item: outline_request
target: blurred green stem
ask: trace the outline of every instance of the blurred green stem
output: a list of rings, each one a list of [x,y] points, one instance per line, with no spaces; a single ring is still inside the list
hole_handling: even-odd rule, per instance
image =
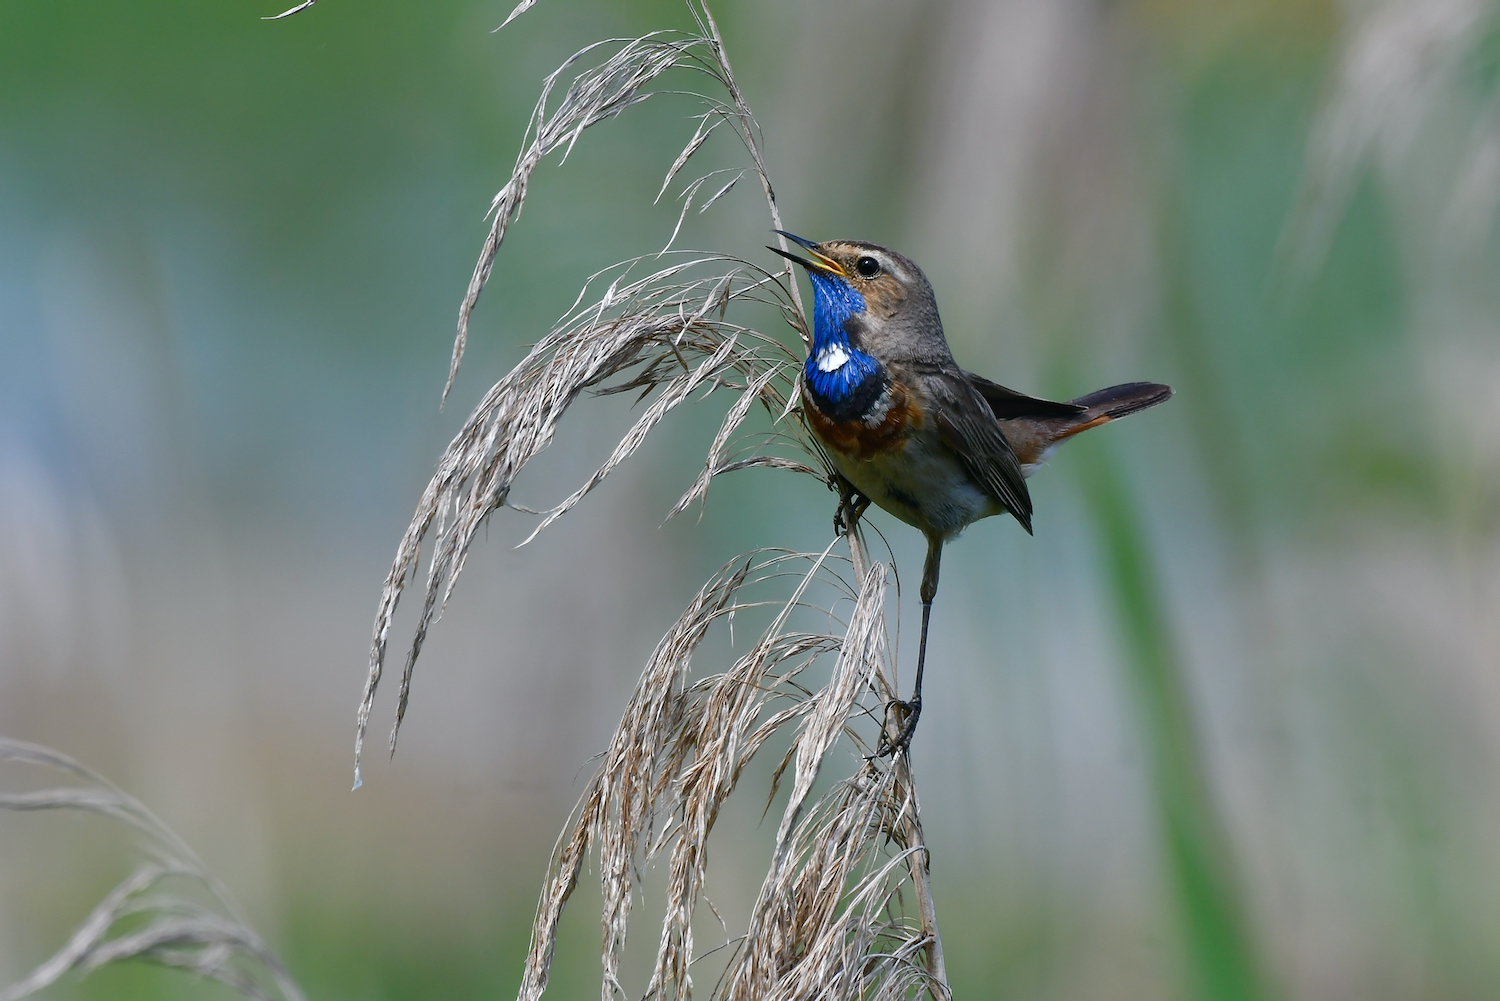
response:
[[[1082,464],[1086,496],[1098,528],[1108,582],[1117,609],[1126,664],[1148,762],[1167,868],[1173,882],[1192,979],[1193,996],[1204,1001],[1253,1001],[1267,997],[1258,967],[1229,837],[1221,825],[1202,764],[1204,757],[1194,723],[1191,696],[1170,629],[1140,517],[1117,462],[1106,448],[1093,448]]]

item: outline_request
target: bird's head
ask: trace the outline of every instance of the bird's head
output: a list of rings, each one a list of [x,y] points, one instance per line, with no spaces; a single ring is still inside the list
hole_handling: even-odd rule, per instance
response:
[[[948,352],[931,287],[922,271],[903,255],[871,243],[838,240],[816,243],[783,231],[777,231],[809,252],[807,258],[772,247],[772,251],[806,268],[814,289],[813,353],[854,349],[884,360],[943,360]]]

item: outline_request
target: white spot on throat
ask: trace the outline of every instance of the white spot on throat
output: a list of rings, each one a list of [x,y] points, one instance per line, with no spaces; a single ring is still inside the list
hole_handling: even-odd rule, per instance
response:
[[[827,373],[835,371],[841,368],[850,361],[850,354],[843,346],[835,343],[822,348],[816,356],[816,366],[819,371]]]

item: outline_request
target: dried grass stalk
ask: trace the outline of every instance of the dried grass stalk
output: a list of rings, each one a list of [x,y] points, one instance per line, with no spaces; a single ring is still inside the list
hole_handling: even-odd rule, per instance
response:
[[[1482,77],[1473,64],[1500,11],[1495,0],[1379,0],[1346,6],[1347,21],[1309,140],[1306,166],[1294,208],[1282,234],[1280,251],[1295,278],[1306,279],[1322,265],[1337,229],[1346,212],[1364,168],[1370,163],[1389,175],[1407,162],[1424,128],[1454,111],[1453,96],[1465,90],[1464,75]],[[1473,108],[1474,126],[1457,162],[1444,219],[1446,234],[1470,246],[1491,229],[1500,195],[1495,169],[1500,162],[1500,86],[1489,83],[1485,106]]]
[[[669,169],[662,187],[663,193],[719,122],[731,122],[737,128],[763,184],[776,230],[782,228],[760,149],[758,128],[733,77],[718,30],[705,4],[688,4],[699,29],[698,33],[657,32],[629,41],[602,63],[575,77],[555,109],[547,105],[559,80],[582,59],[610,42],[601,42],[578,51],[545,79],[511,177],[493,199],[490,211],[494,218],[460,308],[458,327],[444,398],[450,390],[465,349],[469,320],[492,270],[494,261],[508,228],[521,211],[532,174],[548,154],[560,149],[570,151],[585,129],[616,116],[629,107],[654,96],[644,89],[671,69],[684,68],[704,73],[723,87],[729,101],[698,94],[708,108],[699,129]],[[505,21],[506,25],[533,4],[522,2]]]
[[[903,760],[889,767],[856,755],[858,771],[806,809],[817,774],[841,736],[866,753],[879,733],[858,734],[857,719],[880,720],[877,675],[889,680],[885,616],[887,569],[878,563],[867,570],[856,592],[828,570],[832,548],[819,554],[758,552],[727,567],[705,586],[652,653],[598,772],[583,796],[561,841],[541,901],[518,999],[535,1001],[546,988],[561,913],[591,851],[597,854],[603,905],[604,996],[631,996],[619,979],[620,962],[641,870],[663,857],[668,880],[663,924],[646,997],[691,997],[694,917],[707,877],[708,843],[716,818],[753,756],[782,728],[796,728],[787,759],[795,761],[793,786],[779,827],[773,861],[745,934],[713,996],[725,998],[809,997],[808,984],[823,984],[819,997],[906,997],[914,988],[945,996],[940,976],[931,965],[937,935],[927,918],[904,914],[901,887],[920,871],[925,895],[925,851],[915,819],[915,794]],[[748,585],[780,578],[799,561],[807,566],[757,642],[727,671],[692,682],[691,658],[714,621],[762,604],[741,597]],[[819,584],[855,601],[843,636],[795,631],[788,624]],[[825,687],[808,694],[796,682],[818,656],[836,650],[839,662]]]
[[[573,309],[480,403],[445,452],[420,501],[384,585],[375,620],[367,679],[357,721],[355,787],[359,785],[359,760],[375,692],[381,679],[393,616],[406,583],[418,569],[423,540],[432,532],[432,550],[423,605],[408,652],[390,745],[393,750],[408,699],[412,672],[428,629],[461,573],[468,548],[485,518],[507,502],[518,471],[550,443],[560,418],[581,392],[634,390],[658,396],[605,463],[576,493],[544,514],[539,530],[570,509],[637,448],[657,422],[699,388],[737,390],[743,395],[713,448],[708,471],[689,496],[700,498],[714,474],[759,465],[814,471],[786,457],[757,455],[727,463],[721,461],[728,437],[758,399],[775,415],[790,407],[797,355],[776,339],[725,320],[730,305],[742,301],[769,302],[781,308],[807,342],[798,291],[788,267],[782,279],[746,262],[720,256],[662,252],[596,274],[580,293]],[[585,129],[653,96],[644,88],[672,69],[694,72],[720,84],[725,97],[698,95],[706,108],[697,130],[668,172],[664,190],[719,123],[730,123],[747,151],[767,198],[774,227],[781,225],[759,146],[759,130],[734,81],[716,26],[705,6],[690,4],[699,33],[659,32],[627,41],[598,65],[577,74],[554,109],[548,104],[561,76],[608,42],[584,48],[547,77],[512,176],[492,202],[494,218],[461,309],[446,395],[463,355],[469,320],[507,230],[520,211],[533,173],[547,153],[570,149]],[[715,172],[685,185],[683,212],[703,185]],[[671,262],[641,278],[631,277],[647,260]],[[603,295],[582,306],[590,288],[608,275]],[[709,202],[734,185],[731,179]]]
[[[886,611],[888,569],[866,560],[854,511],[843,498],[848,558],[836,556],[837,538],[821,554],[763,550],[739,557],[704,585],[649,658],[598,770],[557,843],[537,914],[519,998],[535,1001],[547,986],[561,915],[591,854],[596,857],[602,894],[603,997],[628,997],[620,968],[644,868],[661,864],[667,880],[661,927],[645,997],[691,997],[695,920],[705,892],[711,831],[751,760],[772,739],[789,745],[771,783],[772,801],[787,768],[792,776],[769,868],[756,904],[712,994],[721,998],[947,998],[914,785],[907,760],[871,761],[896,690]],[[664,250],[592,276],[567,315],[486,395],[445,452],[402,542],[382,593],[358,724],[356,766],[382,668],[396,604],[431,534],[425,598],[406,659],[391,746],[403,719],[415,662],[429,627],[454,588],[479,525],[509,499],[518,472],[551,442],[559,421],[580,393],[636,392],[651,400],[601,467],[573,493],[545,512],[527,541],[582,500],[680,404],[725,390],[734,395],[699,474],[668,516],[701,501],[716,475],[756,466],[810,473],[832,484],[831,468],[793,414],[808,329],[793,276],[715,254],[685,254],[671,249],[698,194],[713,190],[699,211],[716,202],[750,169],[759,175],[775,229],[782,228],[760,148],[760,132],[736,84],[710,11],[692,0],[697,33],[655,33],[620,43],[601,63],[576,75],[555,108],[549,104],[560,79],[600,47],[584,48],[547,79],[510,179],[493,201],[494,220],[462,306],[448,388],[463,354],[469,318],[542,157],[571,147],[585,129],[651,96],[647,88],[670,70],[694,71],[718,83],[723,95],[705,97],[693,133],[665,173],[664,194],[717,130],[728,124],[749,154],[749,166],[706,174],[680,186],[682,211]],[[692,663],[712,626],[756,609],[770,619],[751,647],[722,672],[695,678]],[[775,305],[803,339],[800,352],[738,321],[738,308],[750,301]],[[840,745],[856,765],[852,774],[815,799],[818,778]],[[735,441],[758,402],[775,422],[772,432]],[[807,671],[826,654],[838,658],[825,684],[809,687]],[[833,631],[807,631],[801,623],[815,609],[823,621],[844,624]],[[798,446],[795,458],[765,451],[784,442]]]
[[[569,510],[640,446],[653,426],[697,390],[738,392],[744,412],[760,400],[773,414],[784,408],[792,387],[789,351],[776,341],[723,319],[729,304],[777,286],[768,276],[732,259],[688,256],[639,280],[622,284],[623,275],[610,283],[600,300],[575,310],[488,393],[449,446],[422,497],[383,589],[375,626],[368,678],[359,713],[356,764],[382,669],[392,618],[405,583],[417,568],[423,539],[436,521],[425,599],[406,661],[391,742],[392,749],[407,705],[412,672],[427,630],[460,575],[469,546],[488,515],[508,501],[514,479],[526,463],[549,444],[564,413],[580,392],[635,390],[658,395],[603,464],[582,487],[543,515],[538,531]],[[630,375],[611,387],[603,383],[628,371]]]
[[[258,937],[216,877],[203,864],[193,851],[143,804],[91,770],[63,754],[38,745],[0,738],[0,760],[57,769],[88,784],[81,786],[57,786],[31,792],[0,794],[0,809],[19,811],[77,810],[98,814],[130,826],[143,836],[155,861],[144,863],[103,898],[60,950],[20,981],[0,991],[0,1001],[17,1001],[53,984],[70,972],[88,973],[108,963],[135,959],[185,969],[220,982],[246,997],[266,1001],[304,1001],[304,994],[280,962]],[[210,906],[161,887],[175,882],[198,886],[210,897]]]

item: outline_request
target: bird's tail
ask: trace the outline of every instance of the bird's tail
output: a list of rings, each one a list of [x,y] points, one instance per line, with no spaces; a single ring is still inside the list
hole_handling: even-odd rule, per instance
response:
[[[1085,409],[1076,419],[1079,425],[1093,426],[1150,408],[1164,402],[1174,394],[1169,386],[1145,382],[1134,382],[1115,386],[1093,392],[1069,402]]]
[[[1078,408],[1071,413],[1032,413],[998,421],[1022,466],[1024,476],[1030,476],[1062,442],[1084,431],[1162,403],[1173,395],[1171,388],[1161,384],[1138,382],[1119,385],[1097,391],[1071,401],[1066,405],[1050,405]]]

